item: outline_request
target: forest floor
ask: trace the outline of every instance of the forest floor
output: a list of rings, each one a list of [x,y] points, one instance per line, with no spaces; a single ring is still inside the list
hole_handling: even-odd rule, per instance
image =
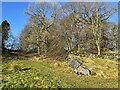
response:
[[[1,89],[2,88],[43,88],[118,88],[118,64],[117,60],[111,60],[98,58],[94,58],[82,57],[82,60],[83,64],[84,64],[90,68],[92,68],[92,75],[88,76],[83,75],[79,75],[75,74],[71,68],[67,65],[66,61],[62,60],[62,61],[55,60],[50,58],[43,58],[35,56],[29,57],[28,59],[24,60],[24,58],[18,58],[18,56],[10,55],[5,54],[4,56],[3,54],[4,59],[1,65],[2,65],[2,74],[0,74],[1,75],[0,78],[2,81]]]

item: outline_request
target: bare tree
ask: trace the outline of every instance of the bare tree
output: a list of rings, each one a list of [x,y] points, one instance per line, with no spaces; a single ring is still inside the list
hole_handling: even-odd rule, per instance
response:
[[[27,27],[25,27],[21,35],[21,39],[23,40],[23,43],[28,50],[30,49],[37,50],[37,53],[40,54],[45,54],[50,52],[55,54],[64,52],[66,49],[69,53],[72,50],[77,51],[81,51],[81,49],[85,48],[94,49],[92,48],[96,49],[98,55],[102,54],[101,53],[101,48],[103,47],[104,43],[105,30],[108,30],[105,28],[108,22],[108,19],[117,11],[116,6],[112,5],[112,6],[108,3],[100,3],[96,2],[80,3],[82,2],[76,3],[70,3],[72,2],[67,3],[63,6],[61,6],[57,3],[39,2],[41,3],[36,3],[30,4],[27,10],[26,9],[26,13],[29,17],[28,24],[27,22]]]
[[[36,33],[35,36],[37,41],[36,44],[37,42],[38,54],[40,54],[40,49],[41,48],[42,48],[41,50],[44,50],[42,51],[43,53],[47,52],[45,48],[47,44],[47,34],[50,32],[49,29],[54,23],[54,19],[56,19],[56,13],[57,11],[60,7],[61,6],[57,3],[43,2],[39,2],[38,4],[38,2],[34,4],[30,4],[30,5],[26,11],[27,14],[31,17],[33,21],[32,22],[32,28],[33,26]]]
[[[80,3],[80,5],[82,5],[83,10],[80,16],[81,19],[82,17],[82,22],[86,24],[84,25],[90,25],[90,27],[88,27],[92,30],[94,38],[94,39],[97,49],[98,55],[102,54],[101,53],[101,45],[100,47],[102,39],[101,36],[102,38],[102,31],[104,26],[104,22],[108,20],[110,16],[111,16],[117,11],[117,7],[113,5],[112,7],[111,5],[106,3],[101,3],[95,2],[93,3]]]

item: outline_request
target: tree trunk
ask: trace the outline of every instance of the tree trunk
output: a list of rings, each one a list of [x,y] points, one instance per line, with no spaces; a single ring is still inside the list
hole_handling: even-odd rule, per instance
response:
[[[97,45],[97,54],[100,55],[101,54],[100,45]]]
[[[80,48],[81,50],[80,45],[80,33],[78,29],[78,36],[77,34],[78,38],[77,36],[78,40],[77,51],[80,52]]]
[[[37,47],[38,55],[40,55],[40,47],[39,46]]]
[[[117,50],[117,40],[116,31],[113,32],[114,36],[114,39],[113,44],[115,53]]]
[[[80,52],[80,46],[78,42],[78,46],[77,49],[78,47],[78,52]]]
[[[100,55],[101,53],[100,46],[100,42],[99,44],[97,40],[96,42],[97,50],[97,54]]]

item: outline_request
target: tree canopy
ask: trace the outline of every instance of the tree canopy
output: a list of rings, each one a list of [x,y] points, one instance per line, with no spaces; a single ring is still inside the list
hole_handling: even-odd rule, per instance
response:
[[[107,31],[110,31],[110,29],[116,29],[108,27],[110,26],[108,19],[117,11],[117,9],[116,5],[110,5],[109,3],[105,3],[101,2],[100,3],[96,2],[90,2],[84,3],[86,2],[73,3],[69,2],[62,6],[58,3],[38,2],[29,5],[25,12],[29,17],[28,23],[27,24],[22,31],[20,35],[21,45],[23,46],[21,46],[23,50],[34,51],[38,53],[39,54],[46,54],[44,55],[52,54],[56,54],[60,55],[65,53],[63,52],[68,52],[75,51],[79,52],[86,51],[88,52],[93,50],[96,54],[100,55],[102,52],[103,48],[104,48],[108,49],[108,45],[110,47],[107,42],[110,42],[111,38],[106,36],[108,35]],[[116,43],[115,38],[119,38],[115,36],[113,43],[114,41]]]
[[[2,36],[2,46],[5,47],[5,42],[8,38],[9,35],[10,25],[7,20],[4,20],[1,24],[2,30],[1,28]]]

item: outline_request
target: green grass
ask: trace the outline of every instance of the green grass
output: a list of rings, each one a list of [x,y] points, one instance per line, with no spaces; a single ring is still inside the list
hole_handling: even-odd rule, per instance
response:
[[[95,59],[88,58],[84,57],[83,60],[84,64],[85,64],[93,69],[95,73],[97,73],[101,74],[102,71],[104,73],[103,77],[102,75],[94,75],[88,76],[80,75],[76,75],[72,70],[66,63],[65,61],[60,61],[45,59],[41,59],[36,61],[35,58],[30,58],[30,60],[16,60],[4,61],[2,64],[3,71],[2,76],[2,86],[1,86],[3,89],[8,88],[116,88],[118,87],[117,68],[116,63],[117,61],[108,60],[103,62],[103,60],[99,61],[101,60],[99,58]],[[111,67],[108,69],[103,67]],[[104,63],[105,62],[107,63]],[[105,76],[107,77],[104,77]]]

